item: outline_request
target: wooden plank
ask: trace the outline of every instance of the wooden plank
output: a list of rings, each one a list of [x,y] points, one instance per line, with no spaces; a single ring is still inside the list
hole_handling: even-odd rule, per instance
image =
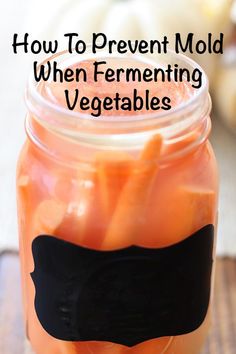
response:
[[[230,259],[217,260],[216,280],[212,314],[212,329],[202,354],[236,354],[236,346],[236,260]],[[13,253],[4,253],[0,258],[0,354],[31,354],[31,351],[27,345],[25,340],[22,316],[22,308],[20,286],[20,276],[18,255]],[[192,354],[190,353],[180,353],[183,354]]]
[[[226,258],[217,261],[216,274],[215,287],[212,311],[212,327],[203,354],[236,354],[236,260]]]
[[[24,332],[22,316],[22,301],[20,289],[20,280],[19,261],[17,255],[13,253],[8,253],[0,257],[0,354],[20,354],[24,353]]]

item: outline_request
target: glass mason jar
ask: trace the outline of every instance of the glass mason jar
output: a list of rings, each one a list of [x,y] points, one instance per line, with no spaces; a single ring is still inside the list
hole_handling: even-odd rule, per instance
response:
[[[196,354],[200,352],[209,327],[210,305],[214,263],[215,233],[217,215],[218,181],[216,160],[208,138],[211,126],[209,114],[211,107],[207,78],[203,72],[203,84],[200,90],[191,89],[184,83],[167,88],[178,103],[169,111],[147,112],[121,114],[112,112],[99,118],[66,109],[57,98],[59,84],[47,83],[39,84],[30,79],[27,89],[26,98],[28,109],[26,124],[27,139],[20,155],[17,173],[18,207],[22,280],[25,319],[28,337],[36,354]],[[155,57],[155,64],[176,63],[187,68],[192,72],[198,65],[186,57],[170,53],[162,57]],[[61,53],[48,60],[57,60],[62,69],[78,63],[78,56]],[[123,57],[123,62],[132,61],[137,65],[146,60],[131,56]],[[100,82],[97,87],[87,87],[101,92],[107,88]],[[114,61],[122,63],[118,53]]]

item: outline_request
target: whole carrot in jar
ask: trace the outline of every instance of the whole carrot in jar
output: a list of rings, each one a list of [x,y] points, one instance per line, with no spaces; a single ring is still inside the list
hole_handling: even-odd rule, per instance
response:
[[[26,100],[29,111],[26,121],[27,140],[20,155],[17,176],[18,204],[23,295],[27,335],[36,354],[162,354],[196,354],[200,352],[208,330],[214,261],[214,248],[218,192],[218,179],[215,157],[208,139],[211,127],[209,115],[210,107],[207,79],[203,72],[203,86],[198,90],[185,80],[178,83],[171,81],[152,83],[118,81],[109,83],[104,80],[60,84],[51,81],[38,83],[30,81],[27,90]],[[76,88],[89,99],[97,95],[103,101],[108,94],[115,97],[117,90],[121,95],[131,98],[134,87],[142,100],[147,99],[146,90],[162,98],[168,96],[173,104],[171,110],[159,110],[151,114],[146,105],[138,111],[101,110],[101,116],[97,118],[91,117],[92,106],[88,108],[88,114],[82,113],[79,106],[72,111],[66,107],[64,93]],[[152,65],[149,59],[145,60],[130,56],[118,57],[107,57],[108,67],[139,67],[141,71]],[[160,64],[155,57],[155,65],[163,65],[177,60],[192,72],[198,65],[184,56],[178,56],[170,53]],[[93,63],[92,53],[91,58],[78,61],[78,55],[70,56],[68,67],[86,68],[89,74]],[[65,70],[68,54],[64,53],[57,56],[61,66]]]

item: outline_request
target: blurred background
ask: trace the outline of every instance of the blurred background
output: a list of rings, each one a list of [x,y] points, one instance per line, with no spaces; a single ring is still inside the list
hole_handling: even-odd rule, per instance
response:
[[[18,249],[15,197],[15,169],[18,153],[24,139],[24,118],[26,112],[23,97],[24,90],[33,58],[26,54],[13,54],[11,45],[14,32],[22,35],[27,31],[33,39],[62,39],[65,32],[78,32],[83,39],[89,41],[93,32],[105,32],[111,39],[154,39],[166,35],[171,39],[175,32],[187,33],[194,32],[198,39],[206,38],[209,31],[217,35],[223,31],[225,35],[225,56],[213,55],[202,55],[194,57],[204,68],[208,73],[214,105],[214,109],[212,114],[213,128],[212,140],[220,166],[221,183],[218,254],[236,256],[236,226],[235,222],[236,214],[236,1],[232,0],[95,0],[59,0],[55,1],[43,0],[12,0],[7,2],[0,1],[0,44],[1,48],[0,67],[0,117],[1,121],[0,138],[1,145],[0,154],[0,193],[1,197],[0,214],[1,231],[0,242],[0,249]]]
[[[24,34],[26,32],[30,33],[32,39],[50,39],[63,38],[63,32],[78,32],[83,40],[89,40],[93,31],[104,31],[111,39],[154,39],[167,34],[170,39],[175,32],[186,34],[193,31],[198,38],[206,38],[208,31],[218,35],[223,31],[225,35],[225,56],[209,55],[194,57],[204,68],[209,76],[214,108],[212,114],[213,128],[211,139],[219,162],[221,182],[219,216],[218,241],[217,251],[219,256],[230,256],[231,258],[217,258],[216,287],[213,310],[213,329],[205,348],[204,354],[234,354],[236,346],[236,201],[236,0],[56,0],[13,0],[5,1],[1,0],[0,5],[0,115],[1,122],[0,135],[0,223],[1,227],[0,240],[0,354],[27,354],[32,353],[25,342],[20,291],[20,283],[15,192],[15,170],[19,151],[25,138],[24,121],[26,110],[23,97],[26,83],[32,64],[32,59],[38,60],[25,54],[13,55],[11,44],[14,33]]]

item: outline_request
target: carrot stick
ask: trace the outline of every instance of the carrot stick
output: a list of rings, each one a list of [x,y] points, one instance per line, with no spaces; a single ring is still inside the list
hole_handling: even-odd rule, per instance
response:
[[[108,250],[106,249],[122,248],[132,244],[137,237],[137,233],[143,222],[144,212],[153,181],[158,171],[159,167],[157,161],[159,159],[162,145],[162,139],[160,135],[156,135],[147,143],[138,161],[137,168],[133,170],[131,175],[123,189],[120,196],[109,227],[102,245],[102,249]]]
[[[95,179],[89,175],[87,178],[83,175],[82,177],[79,176],[78,178],[80,182],[77,185],[75,189],[71,191],[70,201],[66,202],[70,204],[68,204],[67,212],[64,217],[61,223],[57,229],[57,235],[68,240],[69,241],[76,244],[80,244],[84,240],[87,229],[91,211],[91,207],[93,203],[94,199],[94,189]]]
[[[162,190],[158,195],[159,202],[152,211],[149,220],[149,224],[150,232],[148,236],[145,240],[145,245],[148,247],[166,247],[178,243],[208,224],[214,224],[216,213],[215,207],[216,203],[216,196],[213,190],[209,188],[195,185],[185,184],[173,189],[168,188],[168,186],[164,186]],[[161,231],[161,237],[157,237],[157,230]],[[171,220],[171,223],[166,221]]]
[[[101,204],[105,220],[107,221],[111,218],[116,206],[118,198],[130,174],[131,170],[132,162],[134,161],[130,155],[124,152],[113,152],[109,153],[98,153],[96,156],[96,160],[98,175],[98,180],[100,196]]]
[[[148,162],[155,162],[156,164],[156,160],[158,160],[160,156],[162,145],[162,137],[159,135],[155,135],[150,139],[144,148],[141,154],[140,159],[141,161]]]
[[[35,235],[36,236],[40,234],[45,233],[50,235],[54,235],[57,228],[62,222],[66,213],[66,205],[63,203],[48,199],[40,203],[35,212],[33,222],[33,231]]]
[[[158,353],[162,354],[166,353],[170,353],[168,349],[170,349],[170,347],[173,341],[174,337],[160,337],[162,338],[158,338],[151,340],[146,341],[142,343],[135,347],[135,354],[154,354]],[[126,351],[125,352],[124,354],[128,354],[130,352]]]
[[[61,341],[60,346],[60,354],[78,354],[79,352],[79,350],[77,350],[76,344],[72,342],[65,342]]]

